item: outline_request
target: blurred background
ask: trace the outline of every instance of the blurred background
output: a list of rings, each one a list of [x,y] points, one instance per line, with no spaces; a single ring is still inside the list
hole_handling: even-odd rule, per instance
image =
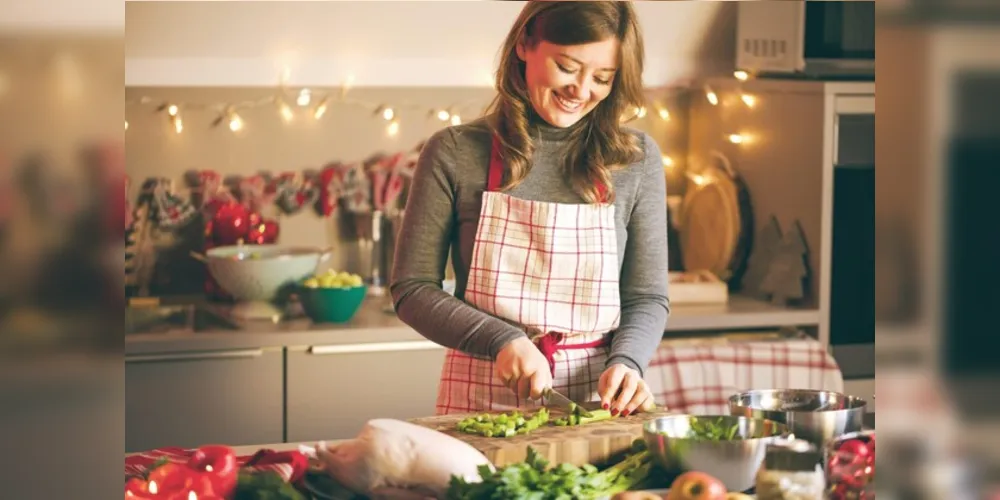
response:
[[[119,494],[119,457],[124,446],[124,336],[117,318],[133,297],[205,294],[205,274],[185,255],[204,246],[204,222],[198,201],[207,171],[236,183],[257,174],[291,172],[297,182],[330,165],[372,164],[380,155],[413,154],[432,132],[477,117],[492,96],[490,75],[497,48],[521,2],[128,2],[124,5],[89,1],[4,2],[0,30],[0,287],[0,428],[11,457],[1,473],[17,498],[101,498]],[[647,105],[629,123],[659,140],[673,210],[704,183],[704,170],[729,164],[752,200],[754,229],[736,231],[741,242],[776,219],[781,228],[801,227],[811,276],[800,303],[780,314],[809,311],[806,333],[827,342],[843,366],[859,361],[855,380],[871,381],[892,451],[886,461],[896,498],[992,498],[1000,481],[1000,430],[993,388],[999,380],[992,339],[1000,266],[996,198],[1000,103],[1000,8],[993,2],[879,0],[875,7],[878,72],[873,81],[819,67],[824,84],[810,78],[739,73],[749,62],[740,32],[740,2],[638,2],[647,45]],[[351,211],[265,204],[283,243],[337,248],[334,265],[369,277],[374,258]],[[161,215],[142,246],[147,265],[129,267],[130,213],[154,198]],[[747,298],[737,262],[748,267],[754,253],[736,248],[718,257],[734,298]],[[870,301],[838,302],[838,289],[850,290],[871,278]],[[691,267],[680,244],[672,269]],[[875,190],[875,207],[860,206],[866,190]],[[836,234],[851,235],[846,250],[838,250]],[[873,104],[875,83],[881,83],[876,122]],[[847,133],[831,137],[833,122]],[[795,24],[772,22],[764,31]]]

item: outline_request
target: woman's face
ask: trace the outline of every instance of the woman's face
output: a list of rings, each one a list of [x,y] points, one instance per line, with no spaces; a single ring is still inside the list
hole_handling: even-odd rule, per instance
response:
[[[564,46],[542,41],[529,49],[520,44],[517,48],[518,57],[527,65],[525,77],[531,102],[536,112],[548,123],[557,127],[570,127],[585,116],[610,94],[618,64],[619,42],[614,36],[602,41],[580,45]]]

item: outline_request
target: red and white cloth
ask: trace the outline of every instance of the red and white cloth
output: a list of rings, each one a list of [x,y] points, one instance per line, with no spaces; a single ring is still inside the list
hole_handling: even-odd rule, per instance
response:
[[[290,451],[280,452],[266,449],[262,449],[252,455],[238,457],[237,462],[242,470],[253,473],[262,472],[275,472],[287,482],[295,483],[304,475],[308,468],[308,458],[298,451]],[[125,478],[143,474],[154,464],[163,458],[176,463],[186,463],[195,450],[175,447],[166,447],[126,456],[125,461]]]
[[[843,392],[843,377],[836,362],[820,342],[810,339],[794,339],[783,341],[752,341],[723,344],[680,344],[665,342],[659,347],[644,375],[656,402],[677,413],[709,415],[729,415],[728,398],[735,393],[753,389],[807,389]]]
[[[620,319],[619,274],[614,204],[567,204],[522,200],[500,192],[504,168],[495,139],[489,167],[487,188],[484,193],[465,296],[466,301],[479,309],[523,327],[546,356],[552,369],[554,388],[576,401],[597,400],[597,385],[608,355],[609,333],[618,327]],[[496,377],[492,361],[449,350],[443,367],[436,408],[438,414],[509,410],[531,406],[530,402],[522,401]]]

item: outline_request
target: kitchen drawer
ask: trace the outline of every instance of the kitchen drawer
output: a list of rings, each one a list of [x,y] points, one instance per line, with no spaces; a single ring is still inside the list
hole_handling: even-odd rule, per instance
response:
[[[125,356],[126,453],[166,446],[192,447],[212,443],[239,445],[283,442],[283,352],[279,349],[252,349]]]
[[[434,415],[438,384],[446,349],[429,341],[413,341],[301,347],[287,349],[286,439],[290,442],[348,438],[355,436],[366,421],[375,418],[404,419]]]

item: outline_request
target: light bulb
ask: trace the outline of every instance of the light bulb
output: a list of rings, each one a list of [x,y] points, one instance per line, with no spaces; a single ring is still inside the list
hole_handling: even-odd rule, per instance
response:
[[[326,100],[325,100],[319,104],[314,112],[314,118],[318,120],[324,115],[327,110],[328,105]]]
[[[664,120],[669,120],[670,118],[670,114],[667,108],[660,108],[658,111],[659,117]]]
[[[747,107],[752,108],[756,105],[756,97],[750,94],[742,94],[741,99]]]
[[[637,118],[641,119],[645,117],[647,113],[647,111],[645,107],[640,107],[637,109],[636,116]]]
[[[234,132],[241,130],[243,127],[243,121],[238,115],[234,114],[230,117],[229,126],[230,130]]]
[[[662,160],[664,167],[671,168],[674,164],[672,158],[667,155],[662,155]]]
[[[437,118],[442,121],[448,121],[451,116],[449,112],[445,110],[439,110],[437,113]]]
[[[719,99],[717,95],[714,91],[709,88],[706,88],[706,98],[710,104],[714,106],[719,104]]]
[[[179,110],[178,106],[172,104],[168,106],[167,111],[170,116],[177,116]]]
[[[460,125],[462,122],[461,117],[458,115],[452,115],[450,119],[450,123],[453,125]]]
[[[311,93],[309,89],[302,89],[299,93],[296,102],[298,106],[303,107],[308,106],[311,101]]]
[[[180,134],[183,130],[183,124],[182,119],[176,115],[171,117],[171,120],[177,134]]]
[[[389,107],[387,107],[382,110],[382,117],[387,121],[391,121],[395,117],[395,113],[393,109]]]
[[[740,144],[744,143],[746,139],[743,135],[739,134],[730,134],[728,137],[729,141],[734,144]]]
[[[283,119],[287,122],[293,120],[294,116],[292,109],[285,103],[283,101],[280,105],[280,112]]]
[[[129,128],[129,122],[126,120],[125,119],[124,126],[124,130],[126,130],[126,132]]]
[[[399,122],[395,120],[392,120],[387,127],[387,134],[390,136],[394,136],[398,134],[399,130]]]
[[[734,72],[734,77],[738,80],[742,81],[746,81],[749,79],[749,75],[746,71],[740,70],[738,70]]]

